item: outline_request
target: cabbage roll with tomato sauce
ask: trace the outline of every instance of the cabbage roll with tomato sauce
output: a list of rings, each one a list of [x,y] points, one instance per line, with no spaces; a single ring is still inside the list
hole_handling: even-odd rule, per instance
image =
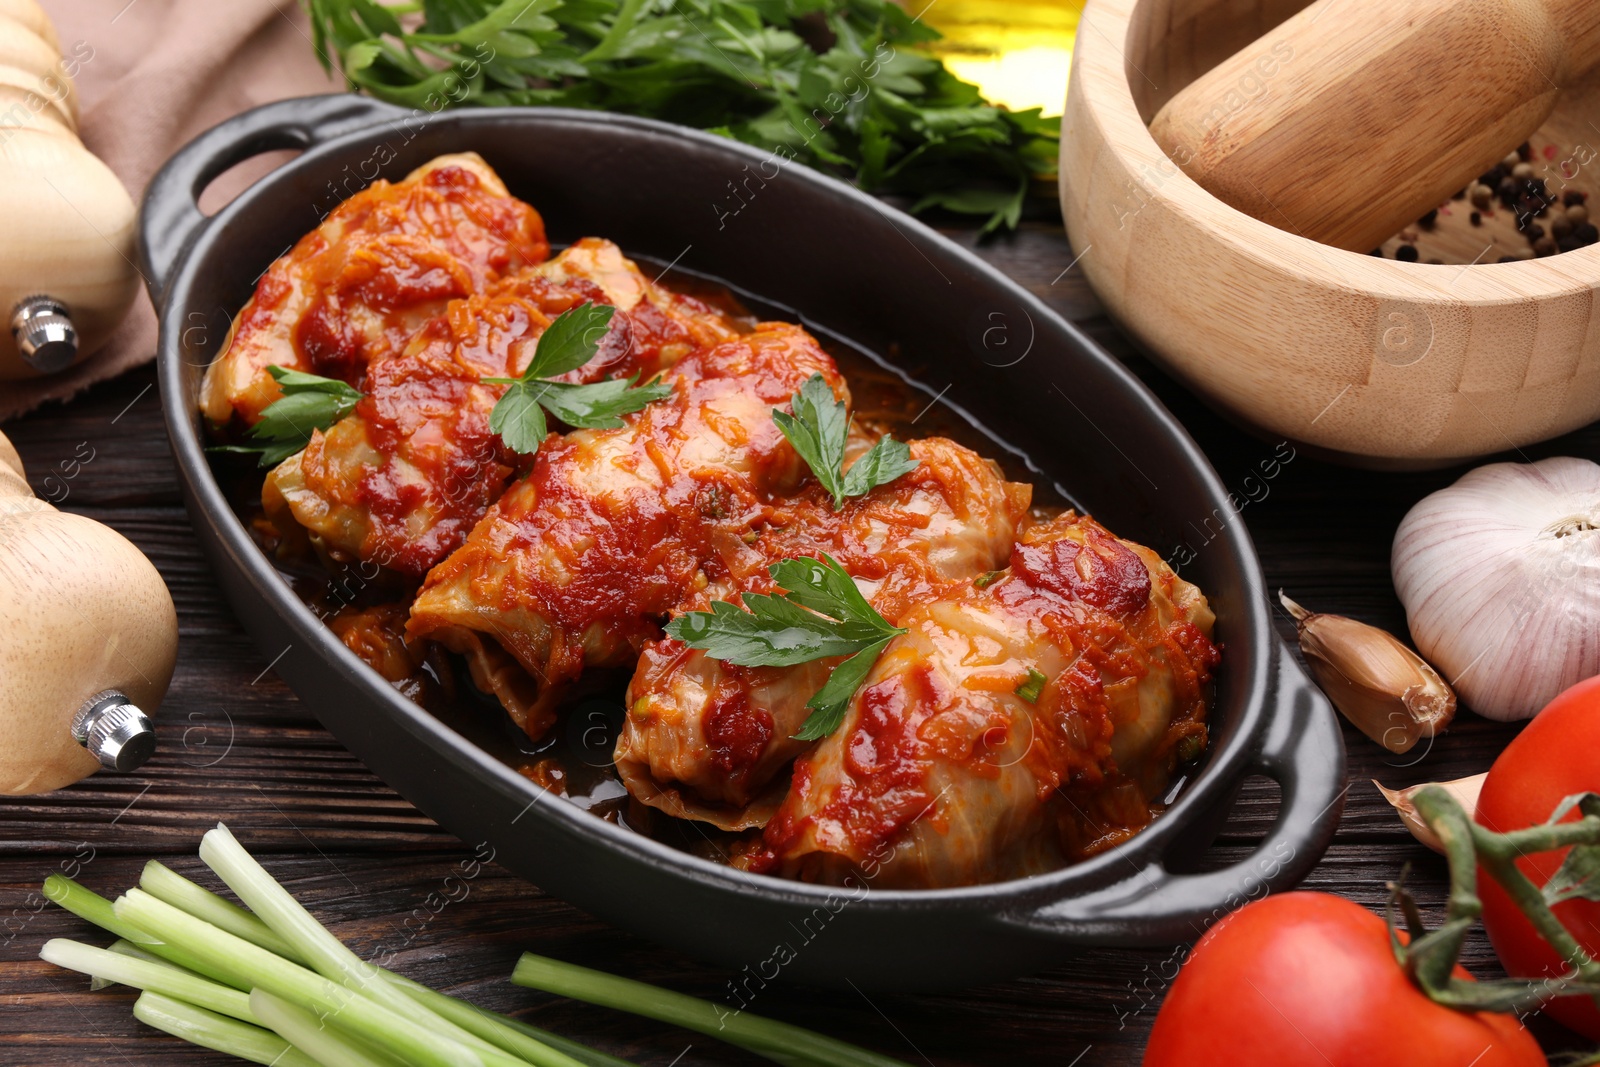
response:
[[[830,495],[814,482],[792,503],[775,509],[751,545],[736,543],[726,564],[730,580],[698,593],[678,611],[709,611],[711,600],[737,600],[736,593],[777,593],[767,567],[784,558],[831,556],[850,573],[876,610],[893,624],[914,605],[940,593],[953,581],[972,578],[1003,565],[1031,499],[1031,487],[1006,481],[994,464],[946,438],[910,442],[917,468],[834,511]],[[646,647],[625,699],[629,710],[616,747],[615,766],[632,796],[673,816],[704,820],[729,831],[764,825],[780,802],[786,782],[780,772],[813,743],[794,740],[810,711],[805,705],[826,681],[837,660],[818,661],[793,667],[742,667],[714,659],[673,639],[664,639]]]
[[[408,634],[429,637],[465,655],[478,688],[493,692],[532,738],[549,729],[560,694],[585,668],[631,666],[643,644],[660,637],[659,620],[716,576],[719,554],[757,528],[773,498],[795,491],[807,469],[771,419],[809,377],[820,373],[840,400],[848,394],[832,358],[801,327],[766,322],[740,338],[690,353],[664,374],[672,395],[624,418],[624,427],[547,436],[527,478],[515,481],[468,536],[466,543],[430,572],[412,608]]]
[[[1210,679],[1220,655],[1210,639],[1213,616],[1202,594],[1147,549],[1116,538],[1096,522],[1069,514],[1024,532],[1003,575],[981,588],[970,582],[909,612],[899,623],[909,631],[891,642],[855,695],[839,729],[796,763],[791,790],[765,831],[762,848],[740,861],[750,869],[829,884],[860,878],[882,887],[933,888],[991,882],[1049,871],[1116,844],[1148,823],[1178,761],[1202,750]]]
[[[481,377],[516,377],[530,364],[539,338],[556,316],[589,301],[619,308],[593,360],[557,380],[584,384],[612,377],[654,377],[690,352],[736,336],[736,323],[698,301],[655,286],[612,243],[587,238],[550,261],[502,280],[485,293],[448,305],[448,311],[422,328],[401,355],[373,361],[362,384],[366,394],[351,413],[273,470],[263,488],[263,507],[280,532],[303,526],[320,549],[339,559],[358,559],[419,577],[458,547],[525,460],[506,450],[489,428],[490,413],[507,386],[483,383]]]
[[[358,384],[371,360],[400,353],[417,330],[444,310],[447,301],[478,294],[504,276],[547,259],[549,248],[540,214],[510,194],[494,171],[474,152],[437,157],[395,183],[379,180],[337,205],[320,224],[269,267],[233,323],[222,354],[205,372],[199,407],[217,425],[236,416],[249,426],[282,394],[267,369],[271,364]]]

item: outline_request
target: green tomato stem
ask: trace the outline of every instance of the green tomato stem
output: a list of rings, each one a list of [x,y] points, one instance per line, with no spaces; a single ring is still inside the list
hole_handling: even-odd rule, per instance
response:
[[[525,952],[516,964],[512,983],[623,1011],[694,1030],[748,1050],[787,1067],[908,1067],[902,1062],[798,1026],[727,1008],[715,1003],[629,979]]]
[[[1420,790],[1413,799],[1419,814],[1439,837],[1449,862],[1451,885],[1446,924],[1411,943],[1404,952],[1405,965],[1419,985],[1434,1001],[1459,1010],[1519,1011],[1534,1008],[1552,998],[1577,991],[1590,993],[1600,1005],[1600,966],[1554,914],[1542,892],[1518,867],[1516,861],[1525,855],[1581,845],[1600,845],[1600,816],[1588,816],[1572,822],[1537,826],[1500,834],[1479,825],[1446,790],[1434,785]],[[1532,981],[1471,983],[1452,977],[1465,934],[1483,913],[1477,889],[1477,872],[1480,865],[1508,894],[1541,937],[1573,968],[1567,977]]]
[[[1600,982],[1600,964],[1589,955],[1566,927],[1554,914],[1541,892],[1515,863],[1524,851],[1508,847],[1502,836],[1478,827],[1473,832],[1477,844],[1480,861],[1524,913],[1539,934],[1573,969],[1575,978],[1587,982]],[[1600,819],[1588,818],[1590,837],[1584,844],[1600,843]],[[1596,994],[1596,1002],[1600,1005],[1600,994]],[[1533,851],[1547,851],[1536,847]]]

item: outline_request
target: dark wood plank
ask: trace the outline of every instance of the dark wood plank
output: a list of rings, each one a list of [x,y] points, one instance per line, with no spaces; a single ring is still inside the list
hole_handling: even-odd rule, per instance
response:
[[[5,427],[26,460],[35,490],[120,529],[151,556],[168,582],[179,608],[182,636],[177,676],[159,721],[162,751],[142,773],[121,778],[100,776],[47,797],[0,799],[0,1025],[0,1064],[231,1063],[153,1034],[132,1020],[123,991],[88,992],[86,982],[34,959],[41,943],[52,936],[95,937],[77,920],[41,903],[36,886],[51,870],[80,867],[82,881],[109,894],[134,883],[144,858],[157,857],[192,872],[199,835],[220,818],[237,830],[334,930],[362,951],[396,951],[398,970],[648,1064],[740,1064],[756,1061],[702,1038],[519,990],[504,981],[519,950],[530,949],[716,997],[729,975],[605,926],[491,865],[472,883],[469,895],[422,922],[415,910],[470,851],[389,790],[314,722],[239,628],[202,560],[180,502],[150,370],[141,370]],[[916,1064],[1079,1063],[1101,1067],[1134,1064],[1180,950],[1063,950],[1059,966],[1041,975],[951,995],[872,997],[773,987],[756,1009],[856,1040]],[[1346,613],[1404,633],[1404,617],[1389,580],[1388,549],[1395,526],[1410,504],[1461,473],[1379,474],[1346,470],[1300,456],[1244,512],[1269,580],[1318,610]],[[1306,885],[1379,907],[1386,882],[1411,862],[1413,888],[1435,916],[1444,897],[1444,864],[1408,838],[1368,780],[1405,784],[1484,771],[1516,729],[1466,716],[1422,758],[1395,759],[1347,727],[1352,784],[1337,841]],[[980,243],[964,228],[949,231],[1087,330],[1144,378],[1200,441],[1226,484],[1237,485],[1272,448],[1208,410],[1132,348],[1098,309],[1055,219],[1030,219],[1018,234]],[[1277,787],[1263,781],[1247,784],[1212,862],[1238,857],[1272,823]],[[1525,452],[1600,457],[1600,430],[1591,429]],[[1466,962],[1481,975],[1498,971],[1485,941],[1473,938]],[[73,479],[62,475],[86,447],[95,455]],[[1566,1039],[1535,1025],[1552,1048]]]

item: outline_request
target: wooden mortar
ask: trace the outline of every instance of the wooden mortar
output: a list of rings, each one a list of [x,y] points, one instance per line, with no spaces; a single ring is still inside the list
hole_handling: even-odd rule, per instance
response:
[[[1240,115],[1272,96],[1275,77],[1295,61],[1293,49],[1274,51],[1270,32],[1306,6],[1305,0],[1089,0],[1078,38],[1063,128],[1061,164],[1062,208],[1078,262],[1109,311],[1137,341],[1206,399],[1257,430],[1362,465],[1411,468],[1448,465],[1550,438],[1600,418],[1600,320],[1594,309],[1600,279],[1600,246],[1516,264],[1491,262],[1513,249],[1485,243],[1479,263],[1470,267],[1397,262],[1322,245],[1252,218],[1208,194],[1159,148],[1147,125],[1179,91],[1263,36],[1263,66],[1226,106]],[[1565,186],[1600,193],[1600,134],[1587,119],[1600,111],[1600,77],[1590,73],[1567,90],[1536,137],[1563,149],[1555,162],[1537,161],[1538,172],[1558,196]]]

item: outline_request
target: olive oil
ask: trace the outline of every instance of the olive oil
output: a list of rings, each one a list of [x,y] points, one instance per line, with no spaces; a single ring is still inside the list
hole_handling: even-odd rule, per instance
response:
[[[978,86],[989,101],[1018,111],[1038,107],[1049,117],[1063,112],[1074,41],[1084,0],[903,0],[905,9],[944,35],[944,39],[927,46],[957,76]]]

